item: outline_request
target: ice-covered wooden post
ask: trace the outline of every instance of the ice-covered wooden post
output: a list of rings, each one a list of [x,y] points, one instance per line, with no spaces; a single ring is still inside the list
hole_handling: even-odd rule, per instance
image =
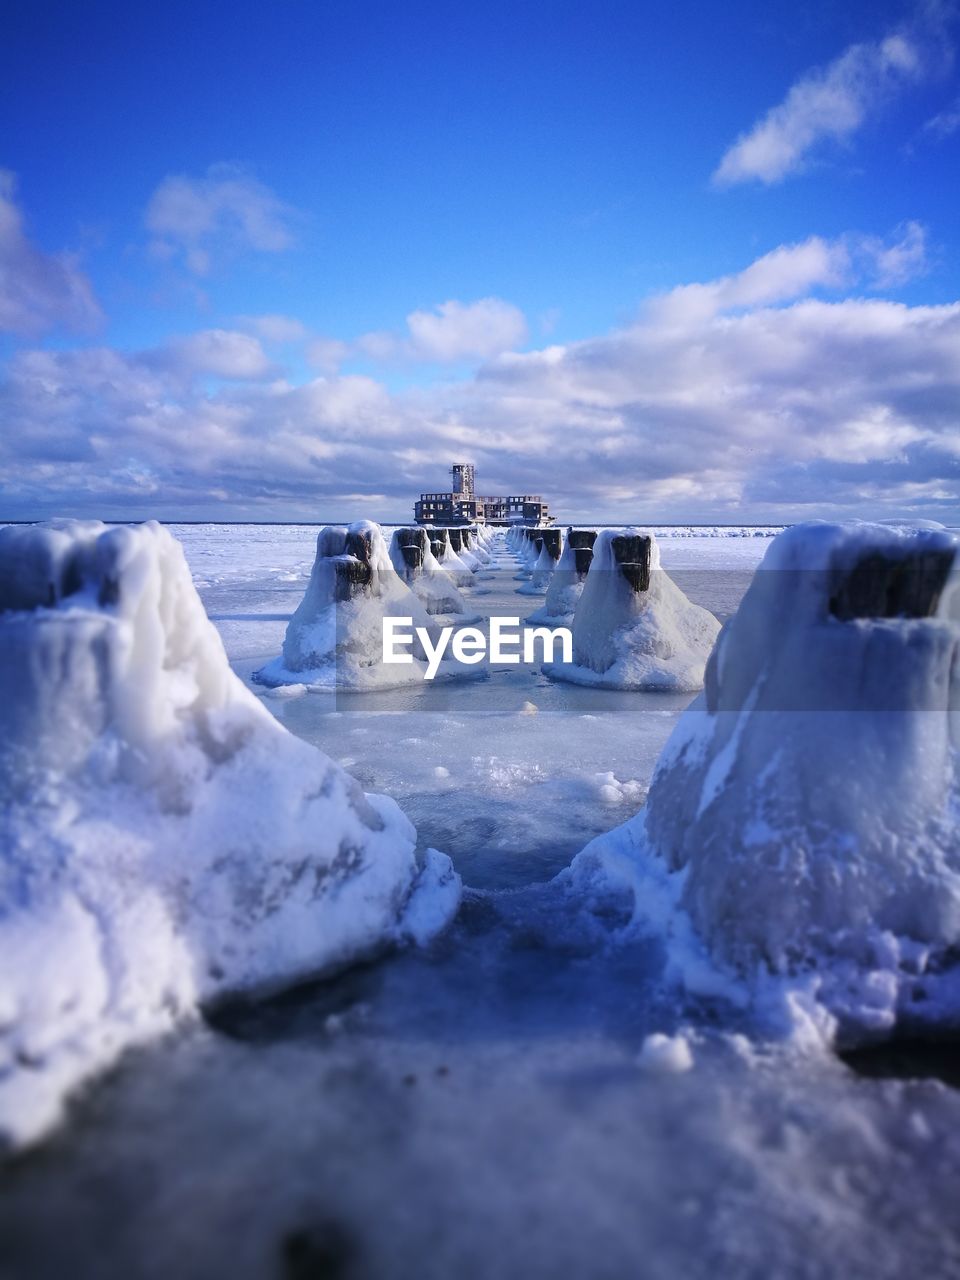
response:
[[[0,528],[0,704],[4,711],[0,743],[0,1004],[0,1145],[5,1153],[38,1139],[63,1118],[65,1095],[121,1055],[228,998],[278,989],[336,969],[406,939],[421,943],[455,913],[459,892],[448,860],[430,850],[419,864],[415,831],[391,799],[370,795],[318,749],[288,733],[229,667],[223,643],[203,609],[180,545],[153,521],[136,527],[60,521],[54,525]],[[332,603],[335,560],[346,546],[343,530],[321,533],[311,582],[317,607],[305,630],[329,638],[331,627],[315,625]],[[395,612],[410,613],[396,577]]]
[[[952,567],[954,552],[949,549],[923,549],[892,557],[874,551],[861,557],[850,569],[832,570],[830,582],[829,613],[841,621],[871,618],[921,618],[934,616]]]
[[[642,818],[621,839],[605,837],[570,870],[573,883],[587,872],[590,896],[603,892],[593,872],[606,862],[616,885],[634,888],[655,858],[667,872],[679,872],[676,900],[723,971],[737,967],[762,1004],[770,998],[768,982],[789,983],[804,999],[790,1013],[791,1022],[845,1043],[955,1027],[960,900],[957,866],[956,700],[960,623],[950,592],[958,538],[943,527],[815,522],[789,527],[772,542],[706,664],[706,695],[687,708],[658,762]],[[650,596],[664,575],[654,572]]]
[[[453,551],[459,554],[463,548],[462,529],[451,527],[447,532],[449,543]]]
[[[409,571],[408,578],[417,577],[423,565],[426,554],[428,539],[426,530],[418,527],[407,527],[396,530],[396,537],[403,561]]]
[[[562,536],[560,528],[552,528],[543,530],[541,541],[551,559],[555,562],[559,561],[562,550]]]
[[[617,534],[611,541],[613,557],[618,568],[635,593],[647,591],[650,585],[651,540],[648,535],[632,534]]]
[[[571,527],[568,531],[567,544],[573,551],[577,578],[581,581],[586,577],[593,559],[593,549],[597,536],[597,531],[590,529],[575,529]]]
[[[371,583],[372,571],[370,560],[371,554],[371,537],[367,530],[350,529],[344,536],[343,553],[334,558],[334,569],[336,581],[335,599],[340,603],[356,598]]]

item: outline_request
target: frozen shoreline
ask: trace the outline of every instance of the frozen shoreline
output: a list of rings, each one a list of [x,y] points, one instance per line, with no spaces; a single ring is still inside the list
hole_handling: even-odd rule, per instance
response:
[[[720,1027],[710,1001],[679,1002],[661,983],[662,957],[650,940],[603,946],[625,922],[616,915],[593,919],[593,943],[585,945],[584,918],[545,883],[589,841],[638,811],[655,761],[689,696],[619,693],[556,685],[524,667],[477,686],[335,697],[262,698],[291,731],[326,751],[370,789],[389,793],[417,825],[421,841],[448,850],[471,890],[452,933],[424,954],[404,954],[260,1005],[235,1005],[130,1058],[75,1105],[69,1126],[33,1158],[0,1172],[0,1230],[7,1256],[27,1272],[55,1275],[85,1256],[99,1277],[280,1274],[293,1246],[339,1261],[342,1276],[489,1277],[628,1274],[642,1256],[655,1276],[899,1277],[910,1269],[946,1280],[960,1252],[953,1202],[960,1169],[960,1095],[938,1081],[861,1080],[836,1059],[802,1045],[743,1039],[744,1020],[728,1011]],[[276,542],[265,528],[244,548],[231,530],[227,547],[208,529],[186,537],[188,560],[235,669],[245,678],[276,648],[309,574],[316,529]],[[692,573],[717,613],[731,610],[767,539],[679,537],[661,540],[667,569]],[[507,564],[478,584],[472,604],[523,614]],[[655,1033],[683,1036],[693,1060],[689,1070],[654,1069],[644,1041]]]

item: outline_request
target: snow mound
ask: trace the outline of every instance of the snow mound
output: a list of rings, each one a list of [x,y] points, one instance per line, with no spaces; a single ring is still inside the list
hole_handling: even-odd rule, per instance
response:
[[[413,592],[430,616],[467,614],[464,599],[451,578],[443,569],[433,554],[426,528],[403,527],[393,531],[390,547],[390,560],[397,574]]]
[[[650,689],[692,691],[702,688],[705,664],[721,626],[710,612],[692,603],[660,566],[659,549],[651,532],[631,528],[602,531],[596,539],[589,571],[575,611],[573,623],[573,663],[547,663],[542,670],[551,677],[585,685],[628,690]]]
[[[451,549],[466,567],[473,573],[477,572],[483,563],[482,558],[470,549],[469,529],[465,527],[451,527],[446,530],[447,540]]]
[[[432,551],[441,568],[448,574],[457,587],[464,588],[471,584],[474,572],[454,550],[450,538],[450,531],[442,527],[428,529]]]
[[[473,555],[481,568],[488,567],[492,562],[492,557],[487,547],[486,541],[482,535],[479,526],[464,528],[462,534],[464,547]]]
[[[15,1146],[36,1139],[60,1118],[64,1099],[81,1081],[110,1064],[127,1047],[163,1033],[204,1004],[234,992],[268,989],[337,968],[393,942],[427,940],[454,915],[461,888],[447,858],[433,852],[421,870],[414,855],[416,832],[391,799],[370,795],[321,752],[287,733],[231,671],[218,634],[203,612],[179,544],[161,526],[117,527],[65,521],[48,526],[0,529],[0,695],[6,712],[0,757],[0,1136]]]
[[[545,595],[561,558],[563,550],[563,534],[561,528],[547,528],[540,531],[541,548],[538,556],[533,565],[529,582],[517,589],[520,594],[536,594]]]
[[[727,624],[708,663],[705,691],[681,717],[657,764],[644,813],[586,848],[572,866],[572,880],[590,894],[616,885],[634,899],[634,912],[670,936],[674,962],[702,976],[710,969],[752,986],[753,997],[794,1029],[805,1022],[844,1042],[886,1036],[900,1024],[916,1029],[960,1022],[960,788],[958,784],[960,632],[957,585],[951,571],[957,540],[943,529],[818,523],[792,527],[773,541],[736,615]]]
[[[597,534],[595,530],[570,528],[560,559],[550,577],[543,606],[529,616],[528,622],[537,624],[566,625],[572,622],[579,599],[582,594],[592,559]]]
[[[262,685],[307,684],[313,689],[348,689],[362,691],[422,682],[426,669],[425,655],[415,642],[412,664],[384,664],[383,660],[383,621],[385,617],[411,617],[413,628],[423,627],[433,635],[436,629],[423,605],[396,572],[379,526],[363,519],[344,528],[329,525],[318,534],[316,558],[305,595],[286,628],[282,654],[255,673],[253,678]]]

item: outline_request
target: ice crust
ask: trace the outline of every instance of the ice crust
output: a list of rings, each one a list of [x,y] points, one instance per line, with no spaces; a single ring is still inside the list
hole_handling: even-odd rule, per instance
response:
[[[204,1005],[236,992],[268,989],[343,966],[388,944],[428,940],[455,914],[461,885],[446,856],[431,850],[422,868],[415,857],[416,832],[392,799],[363,793],[358,783],[319,750],[289,734],[231,672],[218,633],[204,614],[178,543],[161,526],[119,527],[66,521],[48,526],[0,529],[0,695],[5,713],[0,758],[0,1135],[14,1146],[36,1139],[61,1117],[64,1099],[82,1080],[108,1066],[125,1048],[165,1032]]]
[[[412,618],[413,628],[422,627],[434,634],[438,626],[395,569],[379,525],[363,519],[345,528],[327,526],[318,534],[316,556],[307,590],[287,627],[281,655],[255,673],[256,682],[269,686],[302,684],[316,690],[354,689],[359,690],[383,689],[422,681],[426,670],[425,654],[415,641],[412,650],[414,661],[410,664],[383,664],[383,618],[390,617]],[[349,538],[365,540],[369,564],[365,582],[357,581],[349,598],[338,598],[339,573],[361,571],[363,563],[346,549]]]
[[[412,591],[428,614],[432,616],[445,615],[467,615],[465,600],[450,576],[441,566],[432,552],[426,529],[418,531],[423,535],[420,541],[421,563],[418,567],[412,567],[405,562],[400,539],[407,530],[397,530],[392,534],[389,552],[392,565],[399,577]]]
[[[592,562],[573,617],[573,663],[546,663],[543,671],[553,678],[599,687],[629,690],[654,689],[690,692],[702,688],[705,664],[721,625],[709,611],[691,602],[661,567],[656,539],[647,529],[606,529],[597,536]],[[635,592],[614,558],[614,540],[622,535],[650,537],[649,588]]]
[[[477,566],[470,567],[458,553],[454,551],[450,543],[448,533],[445,528],[439,528],[430,531],[439,536],[442,543],[440,556],[436,558],[440,566],[451,578],[457,587],[463,588],[471,586],[474,570]]]
[[[789,528],[772,543],[736,614],[723,630],[707,667],[706,689],[682,715],[656,766],[645,810],[622,827],[590,843],[573,863],[568,880],[587,896],[613,895],[631,901],[634,924],[665,937],[674,974],[693,991],[753,1003],[790,1032],[851,1042],[887,1036],[900,1025],[924,1029],[960,1022],[960,982],[955,965],[960,938],[960,803],[956,707],[960,643],[955,579],[949,582],[932,616],[845,616],[851,598],[883,597],[886,584],[897,583],[890,608],[909,595],[901,571],[954,553],[957,540],[943,528],[817,523]]]
[[[535,624],[568,625],[572,622],[578,602],[583,592],[587,576],[578,574],[576,567],[576,550],[566,538],[560,558],[549,577],[544,602],[540,608],[529,615],[528,622]]]
[[[560,539],[561,555],[556,561],[551,554],[545,537],[542,543],[541,549],[539,554],[532,564],[529,581],[518,589],[520,595],[546,595],[559,564],[559,560],[562,556],[563,548],[563,536],[557,529]]]

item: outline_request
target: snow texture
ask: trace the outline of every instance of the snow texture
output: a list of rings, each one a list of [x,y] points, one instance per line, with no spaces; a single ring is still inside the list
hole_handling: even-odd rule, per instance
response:
[[[449,574],[455,585],[461,588],[470,586],[473,578],[473,571],[453,549],[450,543],[448,532],[446,528],[432,528],[429,533],[440,542],[440,553],[437,559],[442,569]]]
[[[557,529],[543,531],[541,550],[533,565],[529,581],[518,589],[520,594],[545,595],[548,589],[562,555],[563,543],[562,531]],[[556,559],[549,548],[552,540],[557,551]]]
[[[430,616],[446,615],[465,615],[467,611],[464,599],[450,576],[441,566],[433,554],[426,529],[401,528],[394,531],[390,545],[390,560],[397,574],[413,592]],[[407,550],[412,544],[414,552]]]
[[[645,811],[625,826],[591,843],[575,861],[570,877],[583,893],[615,891],[633,898],[635,919],[667,938],[677,976],[694,990],[710,986],[734,999],[736,985],[795,1035],[826,1036],[846,1043],[887,1036],[899,1026],[924,1030],[960,1022],[960,864],[957,690],[960,650],[956,576],[950,576],[956,538],[942,528],[817,523],[793,527],[777,537],[709,660],[705,691],[682,716],[657,763]]]
[[[426,671],[425,654],[415,641],[412,664],[384,664],[383,659],[383,618],[390,617],[412,618],[413,628],[422,627],[434,635],[437,629],[423,605],[396,572],[379,525],[362,519],[345,529],[328,525],[318,534],[316,558],[305,595],[287,626],[281,655],[261,668],[254,678],[263,685],[304,684],[315,690],[353,689],[358,691],[388,688],[422,681]]]
[[[691,692],[702,687],[706,661],[721,626],[709,611],[691,602],[660,566],[659,550],[652,532],[631,528],[603,530],[595,541],[593,558],[573,619],[573,663],[547,663],[542,670],[551,677],[585,685],[628,690],[654,689]],[[649,540],[647,565],[618,562],[620,543],[641,547]]]
[[[583,592],[587,575],[577,571],[577,552],[569,537],[564,542],[562,554],[549,578],[544,605],[527,617],[532,624],[565,625],[572,623],[577,604]]]
[[[6,711],[0,763],[0,1134],[13,1146],[35,1140],[61,1117],[64,1099],[82,1080],[109,1066],[125,1048],[164,1033],[200,1007],[234,992],[267,990],[340,967],[390,944],[430,939],[456,912],[461,884],[444,855],[431,851],[422,869],[415,858],[416,831],[391,799],[369,794],[319,750],[289,734],[230,670],[220,638],[201,607],[179,544],[158,524],[108,528],[94,522],[0,529],[0,698]]]

